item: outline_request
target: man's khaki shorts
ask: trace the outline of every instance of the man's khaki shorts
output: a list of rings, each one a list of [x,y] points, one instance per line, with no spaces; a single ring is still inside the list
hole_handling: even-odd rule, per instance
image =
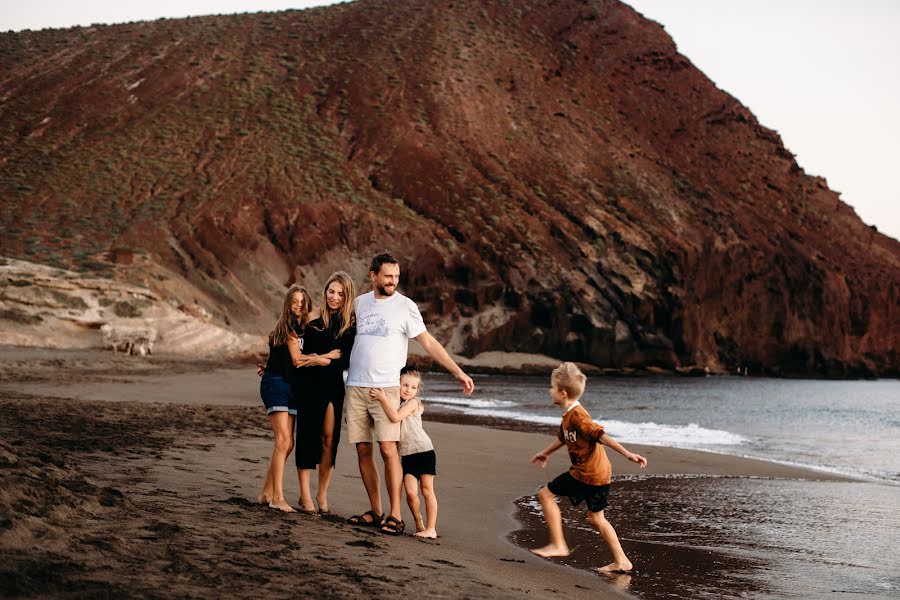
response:
[[[345,401],[347,432],[349,443],[354,444],[366,442],[399,441],[400,437],[400,423],[392,423],[385,413],[381,404],[378,400],[371,398],[369,393],[372,388],[347,386],[345,390]],[[399,410],[400,402],[399,387],[382,388],[396,410]]]

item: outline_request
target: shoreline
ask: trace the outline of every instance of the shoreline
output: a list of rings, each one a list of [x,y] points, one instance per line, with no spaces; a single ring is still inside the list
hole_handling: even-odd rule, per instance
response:
[[[84,399],[114,401],[122,397],[138,402],[171,402],[178,389],[199,386],[212,375],[221,389],[208,397],[209,403],[233,406],[255,406],[258,402],[257,380],[252,379],[247,383],[247,374],[256,363],[247,359],[214,361],[202,358],[187,360],[181,357],[169,355],[138,357],[93,350],[26,349],[26,357],[17,356],[23,349],[18,347],[0,346],[0,394],[4,385],[13,382],[25,383],[30,394],[60,395],[68,392],[74,383]],[[704,463],[704,456],[721,456],[762,464],[753,473],[766,473],[770,464],[774,472],[784,473],[786,477],[801,476],[804,471],[826,480],[871,481],[863,476],[837,472],[812,465],[806,465],[709,450],[629,443],[628,445],[643,448],[661,448],[694,455],[679,464]],[[555,435],[556,426],[500,417],[476,416],[430,404],[424,417],[425,421],[467,425],[510,431]],[[51,368],[64,370],[68,376],[65,382],[27,369],[34,361],[45,361]],[[438,376],[450,379],[446,373],[437,372]],[[515,372],[514,376],[535,376]]]
[[[252,595],[263,582],[275,597],[295,595],[298,590],[344,598],[357,597],[361,588],[374,597],[391,597],[417,589],[417,579],[425,577],[434,594],[478,598],[532,597],[621,598],[629,585],[530,554],[518,536],[542,529],[523,518],[519,504],[567,466],[565,453],[556,453],[545,471],[527,463],[531,456],[546,445],[554,427],[426,412],[426,429],[436,444],[438,460],[439,539],[428,543],[407,535],[396,538],[342,523],[341,518],[364,511],[367,503],[352,448],[342,439],[331,494],[332,519],[281,513],[253,504],[271,452],[271,434],[257,394],[258,379],[248,365],[177,361],[161,357],[141,359],[97,353],[56,353],[17,357],[0,351],[0,464],[4,469],[4,490],[0,491],[0,544],[2,595],[73,596],[90,592],[172,596],[203,595],[224,587],[236,596]],[[628,444],[649,458],[648,477],[790,478],[807,481],[848,481],[840,477],[775,463],[701,451]],[[641,522],[617,517],[626,551],[638,550],[642,568],[666,559],[660,548],[635,542],[627,533]],[[639,470],[615,453],[609,453],[618,487],[631,486]],[[285,476],[285,497],[296,506],[297,483],[290,457]],[[690,563],[700,570],[710,555],[695,555]],[[403,513],[408,527],[412,517],[404,502]]]
[[[245,358],[220,360],[200,358],[187,359],[171,355],[136,357],[99,350],[60,350],[0,346],[0,393],[11,384],[24,384],[29,394],[62,395],[75,392],[78,399],[115,401],[123,397],[134,402],[185,402],[172,393],[180,387],[189,389],[214,379],[215,388],[204,390],[209,404],[235,406],[256,406],[258,402],[258,380],[248,376],[256,362]],[[870,481],[862,476],[831,471],[814,465],[805,465],[710,450],[628,443],[643,449],[659,448],[682,453],[689,457],[678,464],[703,463],[714,455],[748,462],[759,466],[747,472],[762,473],[782,473],[787,477],[804,477],[804,473],[826,480]],[[424,418],[426,422],[456,424],[519,432],[555,435],[556,426],[515,419],[470,414],[430,404]],[[53,369],[65,372],[66,378],[53,376]],[[436,375],[452,380],[445,372],[429,373],[425,375]],[[528,374],[516,372],[514,376],[533,377]],[[202,399],[196,398],[188,403],[198,404]]]
[[[142,356],[130,356],[124,353],[116,353],[94,345],[83,345],[68,347],[55,347],[32,345],[14,345],[4,342],[0,347],[0,361],[4,361],[13,353],[35,356],[82,354],[87,356],[106,355],[128,361],[148,360],[152,361],[194,365],[194,368],[204,368],[208,365],[217,365],[222,368],[239,368],[243,365],[250,365],[265,361],[267,354],[245,350],[221,356],[211,353],[191,353],[159,352]],[[698,364],[672,368],[654,366],[632,367],[604,367],[575,361],[586,375],[617,378],[664,378],[745,377],[749,378],[822,381],[859,381],[900,380],[900,374],[888,373],[877,376],[857,376],[835,377],[815,373],[803,374],[782,373],[774,371],[745,372],[713,369]],[[545,355],[515,352],[487,351],[470,358],[452,353],[453,359],[471,375],[497,375],[531,377],[546,376],[564,360]],[[413,339],[409,348],[409,363],[425,373],[444,373]],[[264,346],[264,338],[260,336],[260,347]]]

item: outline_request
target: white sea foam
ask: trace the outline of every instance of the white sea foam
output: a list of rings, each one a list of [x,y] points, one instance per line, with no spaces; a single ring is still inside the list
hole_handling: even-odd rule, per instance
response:
[[[748,438],[728,431],[704,428],[695,423],[687,425],[669,425],[650,422],[632,422],[612,420],[599,420],[604,426],[609,435],[623,442],[674,447],[703,449],[708,447],[739,446],[748,442]],[[538,424],[555,425],[560,422],[560,415],[540,415],[513,409],[518,406],[515,402],[488,398],[481,399],[439,396],[423,398],[427,402],[432,402],[467,415],[507,419]]]
[[[423,396],[423,400],[426,404],[430,402],[437,403],[452,407],[459,407],[476,410],[509,407],[514,407],[518,405],[515,402],[489,398],[466,398],[438,396],[433,397],[427,396]],[[481,413],[472,413],[476,415]]]
[[[610,436],[624,442],[687,448],[700,448],[708,446],[735,446],[747,443],[749,439],[738,434],[722,430],[704,428],[694,423],[684,426],[669,425],[650,422],[635,423],[623,421],[608,420],[602,422]]]
[[[560,422],[560,416],[542,415],[537,415],[513,411],[501,410],[492,410],[464,410],[466,414],[489,417],[509,419],[524,422],[548,425],[558,425]]]

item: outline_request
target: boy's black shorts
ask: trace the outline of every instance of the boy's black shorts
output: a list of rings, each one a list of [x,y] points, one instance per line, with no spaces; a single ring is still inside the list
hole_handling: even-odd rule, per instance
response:
[[[568,471],[557,477],[547,485],[548,490],[558,496],[568,497],[573,506],[577,506],[580,502],[585,501],[590,512],[601,512],[608,506],[609,485],[592,485],[584,483],[574,478]]]

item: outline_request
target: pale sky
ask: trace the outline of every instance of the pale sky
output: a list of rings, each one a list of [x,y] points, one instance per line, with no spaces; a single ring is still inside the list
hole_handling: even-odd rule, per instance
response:
[[[894,182],[900,171],[900,2],[893,0],[625,0],[640,13],[664,25],[680,51],[721,88],[750,108],[762,125],[777,131],[805,172],[826,178],[830,188],[841,193],[842,200],[853,207],[866,224],[876,225],[881,232],[900,240],[900,187]]]
[[[900,240],[900,188],[893,180],[900,168],[900,0],[625,0],[642,14],[664,25],[681,52],[721,88],[749,107],[763,125],[779,132],[785,144],[808,173],[825,177],[830,187],[840,192],[844,201],[854,207],[863,221]],[[111,1],[89,0],[0,0],[0,31],[110,23],[196,15],[284,10],[336,3],[322,0],[201,0]]]

